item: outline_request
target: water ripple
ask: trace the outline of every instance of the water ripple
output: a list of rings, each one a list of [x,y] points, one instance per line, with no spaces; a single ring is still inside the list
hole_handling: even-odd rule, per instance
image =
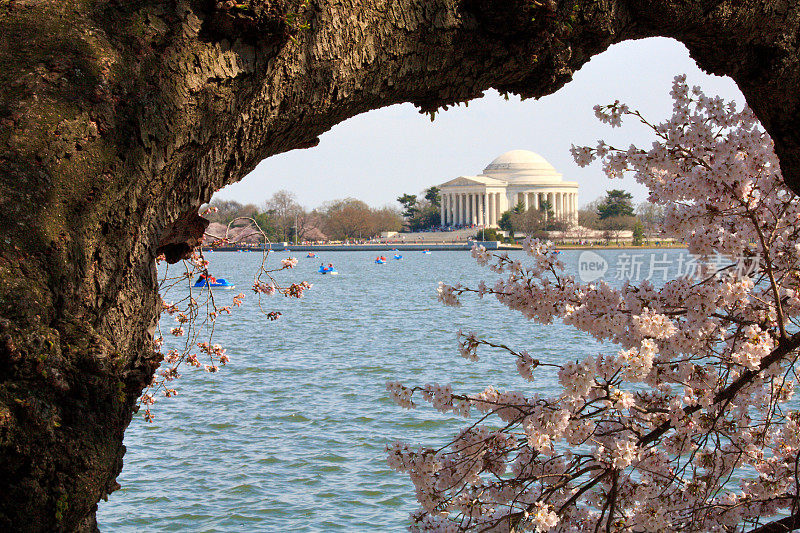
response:
[[[451,383],[461,392],[478,392],[487,385],[548,394],[556,384],[553,374],[545,372],[532,384],[522,381],[514,372],[514,362],[501,352],[485,352],[476,364],[458,357],[454,332],[472,330],[529,351],[546,362],[576,359],[601,349],[595,341],[560,325],[541,327],[506,311],[493,299],[477,302],[467,299],[462,308],[444,308],[436,302],[435,287],[439,280],[474,285],[491,274],[479,268],[466,252],[410,253],[401,261],[375,266],[371,252],[326,253],[320,260],[302,258],[293,276],[315,283],[304,300],[273,298],[264,306],[284,313],[280,321],[270,323],[259,313],[253,295],[230,317],[222,317],[216,340],[227,348],[231,361],[218,375],[184,370],[177,398],[157,402],[152,425],[135,418],[126,434],[125,466],[119,478],[122,488],[99,506],[98,519],[102,531],[397,531],[406,527],[415,491],[407,477],[388,470],[383,449],[393,439],[441,446],[464,422],[424,407],[405,412],[389,401],[384,388],[387,379],[416,384]],[[257,254],[218,254],[212,256],[212,270],[246,287],[261,257]],[[320,276],[315,272],[320,261],[335,263],[341,276]],[[574,253],[565,251],[565,263],[575,262]],[[222,294],[223,302],[234,295]]]

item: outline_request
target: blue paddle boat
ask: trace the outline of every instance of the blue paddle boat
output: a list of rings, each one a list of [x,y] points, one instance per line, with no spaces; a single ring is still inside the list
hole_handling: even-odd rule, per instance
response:
[[[375,263],[378,264],[385,264],[387,261],[386,257],[382,256],[380,256],[375,259]]]
[[[203,275],[201,275],[192,287],[197,288],[206,288],[204,287],[227,289],[234,289],[235,285],[229,282],[224,278],[212,278],[214,277],[207,278]]]
[[[422,253],[425,254],[431,254],[431,251],[426,249],[427,250],[423,250]]]
[[[393,257],[393,259],[398,260],[402,259],[402,255],[398,254],[395,254]]]
[[[331,265],[330,265],[326,267],[322,265],[319,266],[318,272],[323,275],[327,274],[332,275],[338,275],[338,273],[335,268]]]

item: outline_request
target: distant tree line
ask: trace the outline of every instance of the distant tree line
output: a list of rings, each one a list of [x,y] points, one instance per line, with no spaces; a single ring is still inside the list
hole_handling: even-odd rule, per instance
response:
[[[510,210],[502,213],[498,223],[499,229],[512,233],[522,233],[536,237],[545,237],[545,232],[560,231],[566,231],[570,225],[569,217],[556,215],[550,202],[546,200],[541,202],[537,208],[531,207],[526,210],[523,202],[520,202]]]
[[[265,203],[260,206],[232,201],[214,199],[209,205],[212,209],[204,215],[211,223],[220,226],[210,226],[206,233],[218,236],[224,235],[225,226],[232,225],[231,234],[245,234],[241,232],[249,223],[246,219],[253,219],[272,242],[290,242],[368,239],[379,236],[382,231],[400,231],[403,226],[403,218],[399,210],[391,207],[373,208],[362,201],[352,198],[347,198],[330,201],[315,209],[309,211],[298,203],[295,194],[282,189],[271,196]]]
[[[578,226],[570,229],[571,221],[565,217],[559,217],[554,214],[549,202],[543,201],[538,208],[530,208],[526,210],[522,202],[501,215],[498,224],[501,229],[512,234],[521,233],[537,237],[547,237],[553,232],[561,232],[572,231],[574,236],[580,237],[582,231],[588,240],[590,234],[587,230],[598,230],[603,232],[603,238],[608,242],[612,240],[619,241],[620,233],[631,230],[634,244],[657,239],[662,234],[665,211],[663,206],[644,201],[634,208],[631,194],[623,190],[614,189],[607,191],[605,196],[591,202],[578,211]]]
[[[388,231],[423,231],[440,227],[440,189],[434,186],[425,190],[421,198],[412,194],[404,194],[396,199],[403,209],[390,207],[372,208],[362,201],[352,198],[339,199],[327,202],[312,210],[307,210],[298,203],[295,194],[285,190],[278,191],[262,205],[244,204],[235,201],[213,200],[209,206],[217,209],[205,215],[211,222],[226,226],[238,218],[253,218],[272,242],[279,242],[370,239]],[[623,190],[608,190],[605,196],[591,202],[578,211],[578,228],[567,217],[557,216],[548,201],[541,202],[538,208],[525,209],[522,202],[502,214],[498,224],[501,230],[514,234],[520,233],[542,238],[569,231],[579,238],[582,231],[590,238],[589,230],[601,230],[605,241],[619,241],[622,231],[632,231],[634,244],[658,239],[663,234],[664,206],[643,201],[634,208],[631,194]],[[489,240],[500,238],[497,233],[490,229],[478,234]],[[234,230],[247,224],[244,219],[234,222]],[[216,234],[224,232],[224,228],[212,227],[209,233]]]
[[[614,189],[607,192],[606,196],[591,202],[578,212],[579,225],[585,228],[603,231],[605,241],[618,241],[621,231],[631,231],[634,244],[640,244],[645,241],[651,241],[663,236],[663,224],[665,217],[665,206],[646,202],[639,203],[634,210],[632,203],[632,195],[626,191]]]

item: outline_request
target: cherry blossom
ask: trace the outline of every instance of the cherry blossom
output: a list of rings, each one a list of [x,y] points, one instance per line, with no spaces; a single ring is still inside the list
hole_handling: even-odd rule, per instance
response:
[[[165,346],[165,340],[160,331],[160,322],[154,336],[153,349],[161,361],[161,365],[154,375],[152,383],[143,393],[138,402],[139,407],[144,409],[144,419],[149,422],[154,421],[153,405],[157,396],[172,397],[177,395],[177,389],[167,385],[180,377],[179,368],[184,363],[194,368],[210,373],[215,373],[232,361],[225,348],[213,341],[217,320],[222,315],[230,315],[234,308],[241,308],[245,298],[243,293],[236,294],[228,305],[220,303],[218,295],[210,285],[199,290],[191,286],[186,287],[186,281],[195,279],[199,275],[210,277],[211,264],[203,255],[201,250],[197,249],[182,264],[182,271],[174,275],[167,266],[160,282],[162,301],[161,307],[162,313],[173,317],[177,325],[169,331],[176,344]],[[280,266],[273,269],[266,267],[270,248],[266,246],[253,283],[253,290],[258,296],[258,306],[268,321],[275,321],[282,315],[279,311],[263,309],[261,295],[281,294],[286,297],[301,298],[312,285],[305,281],[286,285],[279,282],[274,276],[276,272],[293,268],[297,265],[297,258],[286,258],[280,261]],[[269,244],[265,234],[253,219],[244,219],[254,228],[253,232],[262,236],[265,244]],[[234,243],[227,234],[216,243]],[[167,302],[166,295],[178,295],[178,301]]]
[[[547,371],[561,386],[546,397],[527,391],[503,391],[490,386],[478,393],[457,391],[447,384],[412,386],[393,382],[386,386],[397,403],[409,409],[419,397],[440,411],[478,418],[439,448],[397,442],[387,447],[390,467],[411,477],[420,507],[411,516],[413,531],[460,531],[669,532],[789,531],[800,521],[800,414],[792,402],[797,379],[793,365],[800,348],[800,201],[783,183],[772,142],[749,110],[689,87],[684,76],[677,76],[672,87],[673,115],[656,124],[619,102],[594,108],[598,119],[615,127],[632,118],[652,130],[655,140],[649,148],[617,148],[602,141],[594,147],[572,147],[572,155],[580,166],[598,162],[610,178],[629,172],[650,190],[650,201],[665,206],[667,231],[683,237],[698,266],[695,272],[656,286],[649,281],[613,286],[601,280],[583,284],[567,273],[548,242],[526,240],[530,265],[475,246],[471,255],[498,278],[473,288],[440,283],[436,291],[442,304],[456,307],[468,295],[493,296],[506,307],[541,325],[560,321],[603,342],[603,351],[578,359],[566,352],[560,364],[541,363],[534,354],[470,333],[458,332],[458,353],[473,362],[485,348],[501,349],[514,359],[517,373],[530,382]]]

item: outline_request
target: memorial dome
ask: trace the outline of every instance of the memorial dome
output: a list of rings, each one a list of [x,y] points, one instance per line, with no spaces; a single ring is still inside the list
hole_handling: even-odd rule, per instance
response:
[[[484,175],[511,183],[556,183],[561,181],[562,177],[549,162],[540,155],[534,152],[526,150],[513,150],[496,157],[483,171]]]

